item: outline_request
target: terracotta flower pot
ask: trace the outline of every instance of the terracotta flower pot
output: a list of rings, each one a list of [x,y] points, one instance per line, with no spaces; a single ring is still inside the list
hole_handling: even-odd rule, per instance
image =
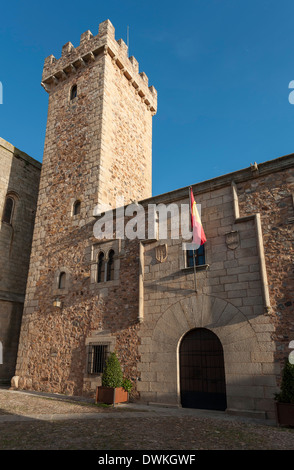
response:
[[[98,386],[96,390],[96,403],[114,404],[126,402],[128,401],[128,392],[124,390],[124,388],[123,387],[119,387],[115,388],[109,387]]]

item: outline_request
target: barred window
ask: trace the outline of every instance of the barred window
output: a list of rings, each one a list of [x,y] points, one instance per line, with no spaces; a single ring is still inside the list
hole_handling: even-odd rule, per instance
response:
[[[189,267],[193,267],[195,261],[195,266],[205,265],[205,252],[204,245],[202,245],[196,250],[187,250],[186,253],[187,258],[186,259],[186,266]]]
[[[91,374],[96,375],[102,373],[104,369],[106,361],[108,348],[107,344],[90,344],[88,348],[88,361],[87,370],[88,374]]]

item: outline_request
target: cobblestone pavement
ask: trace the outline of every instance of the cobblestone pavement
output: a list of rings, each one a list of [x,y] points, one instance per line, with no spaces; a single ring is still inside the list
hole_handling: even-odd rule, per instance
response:
[[[187,450],[191,451],[204,450],[294,450],[294,429],[282,428],[247,419],[229,416],[224,413],[214,413],[194,410],[141,406],[133,404],[105,407],[96,405],[91,401],[69,397],[53,396],[4,389],[0,389],[0,450],[152,450]]]

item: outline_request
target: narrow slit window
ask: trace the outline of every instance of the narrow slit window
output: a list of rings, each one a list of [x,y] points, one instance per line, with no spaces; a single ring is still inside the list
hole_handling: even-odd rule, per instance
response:
[[[109,254],[108,255],[107,272],[107,281],[113,280],[114,278],[114,250],[110,250]]]
[[[65,289],[66,278],[66,274],[65,272],[61,272],[59,276],[58,288],[61,289]]]
[[[77,97],[77,85],[75,85],[71,88],[70,99],[71,101]]]
[[[77,215],[80,214],[81,207],[81,203],[78,199],[74,204],[73,209],[73,215]]]
[[[104,282],[105,267],[105,263],[104,254],[105,253],[101,252],[98,257],[98,261],[97,276],[97,283]]]
[[[7,223],[11,225],[13,212],[14,204],[14,199],[11,197],[7,197],[5,203],[2,220]]]

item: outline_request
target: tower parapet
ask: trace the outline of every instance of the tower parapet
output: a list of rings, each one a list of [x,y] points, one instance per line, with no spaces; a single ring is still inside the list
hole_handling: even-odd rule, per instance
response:
[[[75,48],[71,42],[66,43],[62,48],[61,58],[57,59],[52,54],[45,59],[41,84],[47,92],[51,92],[54,87],[61,81],[71,78],[81,67],[86,67],[103,55],[110,55],[114,64],[119,68],[121,72],[135,89],[136,92],[154,115],[157,110],[157,92],[154,86],[148,86],[148,76],[143,72],[139,72],[139,62],[132,56],[128,58],[128,48],[123,39],[115,40],[115,29],[110,21],[107,20],[99,24],[99,30],[98,35],[94,36],[89,30],[82,34],[80,40],[80,45]]]

